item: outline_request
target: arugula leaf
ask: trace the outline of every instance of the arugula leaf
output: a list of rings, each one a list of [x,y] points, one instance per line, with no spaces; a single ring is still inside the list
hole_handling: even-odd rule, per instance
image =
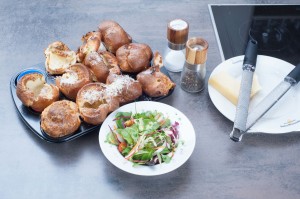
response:
[[[138,128],[136,124],[131,125],[133,126],[128,127],[125,129],[131,137],[133,139],[134,143],[136,143],[139,137],[139,133]]]
[[[153,149],[143,149],[145,150],[140,150],[136,153],[134,154],[133,159],[136,160],[148,161],[152,158],[154,151]]]
[[[126,117],[124,118],[129,117],[130,118],[132,114],[132,112],[118,112],[115,116],[116,120],[118,118],[123,118]]]
[[[118,145],[119,143],[117,139],[116,141],[116,139],[112,132],[109,132],[106,137],[106,142],[111,143],[109,144]]]
[[[134,116],[135,119],[139,119],[140,118],[145,119],[149,119],[154,120],[154,118],[156,114],[156,112],[148,111],[147,111],[140,113],[136,113]]]
[[[160,128],[160,126],[158,122],[151,122],[153,121],[149,122],[145,127],[145,129],[144,133],[147,134],[151,133],[155,131]]]
[[[128,133],[127,128],[125,129],[118,129],[116,130],[117,132],[118,133],[126,140],[127,144],[131,146],[134,145],[134,142],[130,134]]]
[[[127,156],[131,150],[133,148],[129,147],[126,147],[122,152],[123,157],[124,156]]]
[[[123,126],[122,120],[116,120],[116,122],[117,128],[124,129],[124,124]]]

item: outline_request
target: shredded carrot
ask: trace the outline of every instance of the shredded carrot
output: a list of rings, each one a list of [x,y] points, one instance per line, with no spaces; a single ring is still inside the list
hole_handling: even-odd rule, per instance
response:
[[[133,153],[135,153],[139,150],[139,146],[141,142],[143,136],[140,136],[136,144],[131,150],[128,154],[129,155],[125,156],[125,160],[126,158],[127,160],[135,154]]]

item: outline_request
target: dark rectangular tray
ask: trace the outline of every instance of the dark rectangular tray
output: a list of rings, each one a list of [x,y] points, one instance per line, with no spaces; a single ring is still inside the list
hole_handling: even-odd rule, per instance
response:
[[[16,90],[17,78],[22,71],[20,71],[11,78],[10,85],[11,94],[15,105],[17,109],[19,114],[24,122],[31,130],[35,134],[42,139],[46,141],[56,143],[60,143],[70,141],[81,136],[99,128],[102,125],[94,125],[88,124],[83,121],[77,131],[70,135],[59,138],[53,138],[44,133],[40,126],[40,113],[36,112],[30,108],[23,105],[19,99],[16,94]],[[45,68],[44,63],[41,63],[30,67],[32,69],[37,69],[44,73],[45,75],[46,82],[49,83],[55,84],[55,76],[50,75],[45,72]],[[158,101],[162,99],[171,95],[174,89],[171,89],[167,96],[157,97],[150,97],[143,93],[136,101]],[[171,79],[169,75],[167,70],[162,66],[161,71],[165,74]],[[65,98],[62,94],[59,98],[63,99]]]

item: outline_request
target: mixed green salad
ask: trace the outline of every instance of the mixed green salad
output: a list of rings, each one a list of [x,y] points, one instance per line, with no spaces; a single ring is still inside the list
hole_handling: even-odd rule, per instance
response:
[[[179,134],[178,129],[179,125],[178,121],[172,124],[169,118],[165,116],[160,112],[156,111],[145,111],[147,112],[136,113],[134,114],[130,112],[118,112],[114,117],[115,124],[112,128],[110,125],[110,131],[105,139],[109,143],[117,146],[119,151],[127,160],[131,161],[135,164],[144,165],[153,165],[170,162],[179,143]]]

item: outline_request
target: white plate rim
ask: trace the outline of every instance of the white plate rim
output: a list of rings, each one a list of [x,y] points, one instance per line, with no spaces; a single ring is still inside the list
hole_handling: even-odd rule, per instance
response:
[[[163,103],[151,101],[141,101],[128,104],[121,107],[110,114],[103,123],[99,131],[99,142],[101,150],[104,155],[113,165],[122,170],[129,173],[137,175],[146,176],[154,176],[164,174],[172,171],[178,168],[184,164],[188,160],[192,154],[194,150],[196,142],[196,136],[195,131],[191,122],[182,112],[175,108],[169,105]],[[109,131],[108,125],[113,123],[112,119],[113,119],[116,113],[122,111],[134,111],[137,107],[137,112],[151,110],[157,110],[165,114],[175,114],[173,115],[169,115],[172,122],[177,118],[176,121],[180,123],[180,128],[187,128],[184,135],[179,128],[179,133],[180,139],[183,139],[184,144],[178,147],[170,163],[163,163],[159,165],[151,166],[145,166],[141,165],[133,168],[133,163],[127,160],[118,152],[117,147],[106,142],[105,143],[106,136]]]
[[[208,90],[209,96],[214,105],[221,114],[231,121],[234,121],[235,108],[230,102],[217,91],[210,85],[208,83]],[[271,121],[265,119],[263,122],[263,118],[256,123],[248,132],[255,133],[261,133],[276,134],[287,133],[297,131],[300,129],[298,124],[293,126],[289,126],[288,128],[284,128],[278,127],[278,124],[273,126]],[[244,55],[240,56],[234,57],[226,60],[218,65],[212,72],[209,77],[209,79],[215,74],[224,70],[229,67],[228,64],[234,64],[239,62],[242,66],[242,62]],[[295,66],[283,60],[276,58],[268,56],[262,55],[258,55],[257,59],[263,62],[277,62],[285,65],[283,69],[285,74],[288,74]],[[221,100],[224,104],[225,102],[225,106],[220,104]],[[281,118],[281,120],[285,120],[287,118]],[[276,82],[275,86],[280,82]],[[278,118],[274,123],[278,122]],[[282,78],[280,81],[284,80]],[[259,65],[256,66],[259,67]],[[299,88],[299,86],[296,87]],[[293,91],[288,91],[291,92]]]

